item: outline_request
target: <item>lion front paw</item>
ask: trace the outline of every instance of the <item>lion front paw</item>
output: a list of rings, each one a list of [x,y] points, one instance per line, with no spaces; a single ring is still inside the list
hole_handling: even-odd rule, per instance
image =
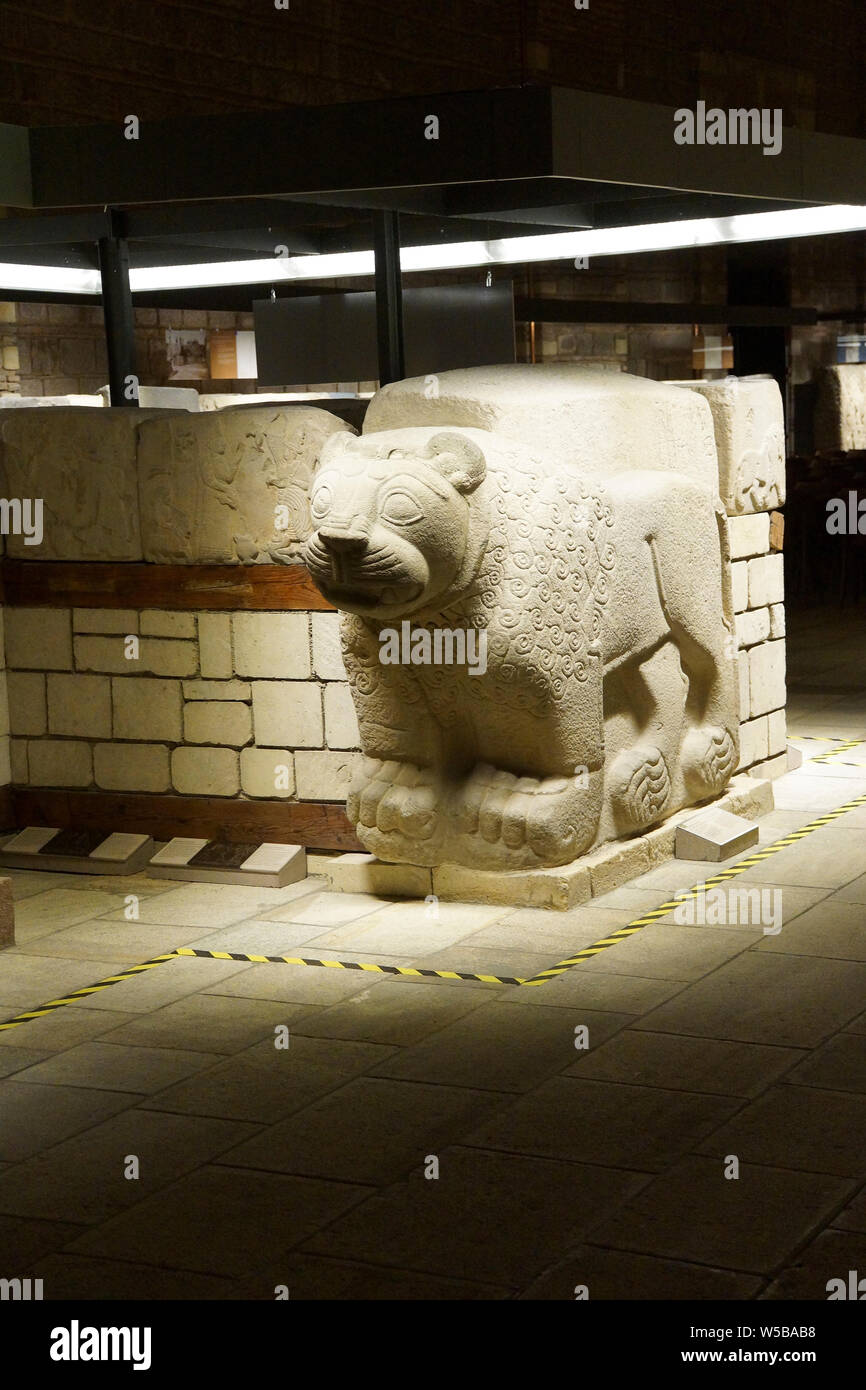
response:
[[[643,829],[659,819],[671,794],[671,779],[665,758],[657,747],[647,745],[623,751],[615,761],[611,776],[611,790],[616,818],[623,830],[629,831]]]
[[[433,771],[410,763],[365,758],[351,786],[347,801],[347,813],[360,832],[364,827],[384,834],[396,833],[415,840],[429,840],[435,832],[440,792]]]
[[[593,802],[585,781],[577,778],[555,777],[540,779],[521,777],[487,765],[478,765],[461,789],[455,820],[456,833],[462,838],[471,837],[478,846],[480,863],[508,868],[539,864],[552,865],[567,862],[582,852],[593,825]]]
[[[695,799],[701,799],[721,791],[735,771],[737,760],[737,748],[733,737],[727,729],[708,725],[692,729],[685,738],[683,745],[683,772],[688,790]]]

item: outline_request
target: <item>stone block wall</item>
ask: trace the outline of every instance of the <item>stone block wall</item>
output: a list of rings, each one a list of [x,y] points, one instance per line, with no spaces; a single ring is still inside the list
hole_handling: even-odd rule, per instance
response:
[[[731,572],[735,615],[740,695],[740,761],[738,769],[756,776],[777,776],[787,771],[786,690],[786,658],[783,555],[775,546],[780,528],[781,513],[762,512],[728,518],[731,547]]]
[[[343,801],[360,738],[340,652],[337,614],[325,612],[236,612],[15,607],[6,610],[6,653],[11,713],[11,766],[13,784],[43,787],[305,801]]]

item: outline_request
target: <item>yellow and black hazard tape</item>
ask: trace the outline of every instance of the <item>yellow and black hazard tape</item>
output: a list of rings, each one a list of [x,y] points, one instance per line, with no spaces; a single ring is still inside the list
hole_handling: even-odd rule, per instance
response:
[[[681,904],[697,897],[708,888],[735,877],[849,812],[866,804],[864,793],[814,819],[804,826],[757,850],[657,907],[533,977],[527,978],[375,963],[210,950],[181,947],[48,1002],[0,1023],[0,1031],[17,1027],[151,969],[173,959],[190,957],[258,964],[273,963],[363,971],[367,973],[402,977],[456,979],[509,986],[537,986],[548,982],[657,922]],[[866,740],[838,740],[846,746],[832,751],[843,751]]]
[[[449,979],[462,979],[487,983],[518,985],[525,982],[517,977],[491,975],[457,971],[374,963],[367,963],[316,958],[262,955],[188,948],[178,948],[173,954],[180,957],[195,957],[220,960],[232,960],[250,963],[277,963],[354,970],[405,977],[427,977]]]
[[[70,1004],[78,1003],[92,995],[123,981],[150,970],[174,958],[177,952],[169,952],[127,969],[88,986],[84,986],[72,992],[41,1004],[38,1008],[20,1013],[14,1017],[0,1023],[0,1031],[8,1030],[45,1016],[58,1009]]]
[[[530,979],[519,981],[523,986],[533,986],[545,983],[573,968],[581,962],[624,940],[656,922],[681,904],[697,897],[707,889],[735,877],[850,811],[866,804],[866,792],[840,806],[817,817],[806,825],[755,851],[744,858],[714,874],[621,928]]]
[[[837,746],[814,756],[810,761],[814,763],[829,763],[831,759],[835,760],[838,754],[846,752],[861,745],[866,740],[859,738],[855,739],[836,740]],[[842,764],[842,765],[863,766],[861,763]]]

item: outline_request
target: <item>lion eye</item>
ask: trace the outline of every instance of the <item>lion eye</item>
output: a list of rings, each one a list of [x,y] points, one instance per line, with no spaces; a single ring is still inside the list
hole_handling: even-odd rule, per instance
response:
[[[329,511],[332,501],[332,494],[330,489],[325,484],[317,489],[311,501],[311,513],[317,519],[321,519]]]
[[[387,496],[382,507],[381,515],[384,520],[396,524],[409,524],[422,519],[423,513],[417,502],[407,491],[394,491]]]

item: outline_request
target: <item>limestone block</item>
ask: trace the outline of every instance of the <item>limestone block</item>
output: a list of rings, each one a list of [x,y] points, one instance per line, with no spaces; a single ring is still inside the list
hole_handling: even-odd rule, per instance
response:
[[[233,796],[238,793],[240,785],[238,753],[232,749],[205,747],[183,747],[174,749],[171,755],[171,780],[176,791],[183,794],[207,796]]]
[[[295,756],[295,772],[298,798],[302,800],[345,800],[352,775],[360,758],[360,754],[347,752],[313,751],[298,750]]]
[[[682,381],[677,384],[701,395],[708,401],[712,415],[719,466],[719,490],[727,512],[733,517],[745,513],[763,512],[783,504],[785,499],[785,446],[783,404],[778,384],[770,377],[729,377],[713,381]]]
[[[0,395],[0,409],[23,409],[77,407],[91,408],[104,406],[105,402],[100,395],[74,394],[67,395],[41,396],[30,396]]]
[[[73,408],[68,409],[12,411],[0,419],[0,480],[5,497],[41,499],[43,504],[42,544],[29,546],[24,535],[9,535],[6,539],[8,556],[20,559],[95,561],[138,561],[142,560],[136,456],[138,432],[151,413],[125,408],[105,408],[95,415],[91,409]]]
[[[770,610],[770,635],[772,639],[783,638],[786,634],[786,624],[784,603],[779,603],[771,605]]]
[[[750,677],[748,652],[741,651],[738,658],[739,715],[741,723],[748,719],[750,712]]]
[[[252,735],[252,716],[249,706],[241,702],[223,701],[197,701],[188,703],[184,709],[184,738],[187,743],[226,745],[232,747],[240,747],[250,742]]]
[[[433,873],[430,868],[401,864],[387,864],[377,860],[371,854],[354,852],[338,855],[329,860],[325,869],[325,875],[332,890],[347,893],[357,893],[388,897],[427,897],[433,893]]]
[[[233,615],[234,655],[234,670],[241,676],[299,679],[309,677],[311,673],[308,615],[300,613],[239,612]]]
[[[156,793],[169,791],[171,787],[169,767],[169,749],[163,745],[150,743],[97,743],[94,748],[94,780],[101,789],[108,790],[152,792]]]
[[[195,614],[190,612],[167,610],[145,610],[141,612],[140,630],[143,635],[161,637],[194,638],[196,634]]]
[[[14,903],[11,878],[5,877],[0,879],[0,949],[14,945],[15,941],[15,926]]]
[[[717,489],[717,465],[712,416],[698,399],[669,385],[594,367],[554,364],[533,367],[513,364],[448,371],[436,375],[434,392],[426,376],[391,383],[373,395],[364,420],[363,435],[413,426],[462,427],[490,432],[520,442],[547,461],[576,468],[585,474],[607,476],[641,467],[639,453],[657,469],[685,473],[713,490]]]
[[[139,614],[135,609],[73,608],[73,632],[87,634],[139,634]]]
[[[770,609],[765,607],[750,610],[737,615],[735,624],[738,643],[741,648],[747,648],[765,640],[770,636]]]
[[[346,672],[342,654],[340,635],[340,619],[338,613],[311,613],[313,668],[316,677],[325,680],[346,680]]]
[[[163,676],[188,677],[196,674],[198,662],[197,646],[193,641],[152,638],[140,638],[138,657],[128,656],[123,636],[77,635],[73,638],[76,669],[97,671],[113,674],[127,674],[131,672]]]
[[[784,600],[784,560],[780,553],[754,559],[749,561],[749,608],[757,608],[780,603]]]
[[[559,366],[482,368],[441,375],[387,386],[373,398],[361,439],[341,435],[326,443],[310,494],[315,529],[303,554],[323,597],[341,611],[344,657],[364,753],[346,803],[363,847],[383,861],[504,873],[566,866],[610,841],[644,839],[643,849],[621,849],[626,874],[670,835],[652,830],[682,808],[720,794],[738,763],[739,691],[727,538],[720,534],[715,443],[709,406],[698,394],[617,373]],[[295,763],[301,797],[306,760],[299,753]],[[615,877],[615,854],[597,874]],[[651,726],[644,715],[647,689],[654,709]]]
[[[206,701],[221,700],[249,702],[251,698],[251,684],[235,680],[195,680],[183,682],[183,696],[186,701],[202,700]]]
[[[34,786],[65,787],[81,787],[90,785],[92,781],[92,761],[90,745],[82,741],[45,739],[28,741],[29,783]]]
[[[787,754],[783,754],[757,764],[749,769],[748,775],[755,778],[772,779],[783,775],[789,771]]]
[[[786,696],[786,666],[784,641],[770,641],[749,650],[750,672],[750,710],[753,717],[784,707]]]
[[[348,684],[326,684],[324,692],[325,741],[330,748],[339,749],[356,748],[360,746],[360,735],[357,718]]]
[[[769,513],[761,512],[742,516],[732,516],[728,522],[728,532],[730,537],[732,561],[769,553]]]
[[[116,739],[176,742],[182,741],[182,706],[179,681],[133,676],[129,677],[115,677],[112,681],[112,695],[114,715],[114,735]]]
[[[738,856],[759,841],[759,829],[757,824],[725,811],[709,808],[689,818],[678,826],[676,834],[676,857],[684,860],[718,862]]]
[[[23,738],[14,738],[10,739],[10,763],[11,779],[14,785],[27,785],[29,778],[27,748],[27,740]]]
[[[48,727],[51,734],[92,738],[111,738],[112,729],[111,691],[109,678],[103,676],[92,676],[80,674],[60,674],[50,673],[47,678]]]
[[[6,666],[11,669],[69,670],[72,666],[72,639],[70,625],[70,611],[66,609],[12,607],[5,609],[6,655]]]
[[[321,748],[324,742],[321,687],[315,682],[257,681],[252,683],[255,743],[260,747],[286,746],[292,748]]]
[[[231,616],[226,613],[202,612],[198,614],[198,627],[200,670],[202,677],[222,679],[230,678],[233,673],[233,662],[231,640]]]
[[[433,868],[433,892],[438,897],[470,903],[486,903],[521,906],[564,911],[588,901],[592,894],[589,869],[583,864],[574,864],[556,868],[530,870],[512,874],[473,870],[465,866],[447,863]]]
[[[768,756],[768,721],[766,715],[745,722],[740,727],[740,758],[739,771]]]
[[[746,560],[731,564],[731,573],[733,596],[733,604],[735,615],[744,612],[748,607],[748,564]]]
[[[11,732],[15,735],[37,736],[47,733],[47,713],[45,676],[40,673],[9,671],[6,677],[9,707]]]
[[[866,363],[850,363],[827,366],[820,372],[814,422],[814,441],[816,449],[829,449],[849,451],[866,449]]]
[[[161,563],[280,563],[296,558],[299,543],[311,528],[306,491],[323,443],[333,434],[352,432],[349,426],[326,411],[307,407],[274,406],[167,417],[146,423],[140,433],[139,474],[144,558]]]
[[[769,713],[768,718],[768,754],[771,759],[787,749],[786,713],[783,708]]]
[[[199,393],[193,388],[167,387],[157,387],[140,385],[138,390],[139,408],[157,408],[195,412],[199,411]],[[106,406],[110,404],[110,389],[107,385],[100,388],[99,395]]]
[[[246,748],[241,749],[240,760],[241,788],[248,797],[287,799],[293,797],[295,789],[294,756],[291,751],[281,748]]]

